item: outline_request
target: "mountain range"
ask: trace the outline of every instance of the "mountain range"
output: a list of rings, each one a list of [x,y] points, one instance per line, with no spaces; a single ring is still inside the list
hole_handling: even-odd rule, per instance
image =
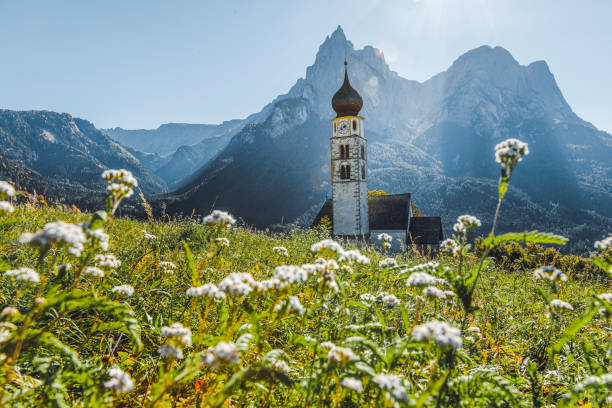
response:
[[[72,183],[83,188],[99,189],[101,168],[122,166],[133,171],[156,208],[166,205],[168,213],[206,213],[213,208],[225,209],[257,228],[293,222],[307,226],[330,192],[329,145],[332,96],[342,83],[345,56],[347,56],[350,81],[364,99],[365,132],[368,139],[369,188],[394,193],[412,192],[413,200],[425,215],[442,215],[447,235],[458,214],[469,213],[483,219],[483,232],[490,224],[496,201],[499,167],[493,157],[493,146],[511,136],[528,142],[531,152],[516,169],[502,212],[500,231],[538,229],[570,236],[570,251],[589,251],[594,240],[612,232],[612,136],[578,117],[564,98],[547,64],[543,60],[521,66],[505,48],[482,46],[460,56],[448,69],[423,82],[405,79],[389,68],[381,51],[369,46],[356,50],[339,26],[321,45],[313,63],[287,93],[279,96],[252,115],[215,125],[165,124],[154,130],[95,129],[91,123],[58,113],[0,111],[0,154],[16,164],[35,171],[55,182]]]

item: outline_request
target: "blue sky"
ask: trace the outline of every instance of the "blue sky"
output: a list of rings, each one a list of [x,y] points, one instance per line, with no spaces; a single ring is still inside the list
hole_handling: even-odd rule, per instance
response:
[[[44,109],[66,112],[90,120],[98,127],[153,128],[168,122],[213,123],[245,116],[258,110],[278,94],[285,93],[313,62],[319,44],[340,24],[357,49],[370,44],[383,50],[391,68],[406,78],[423,81],[448,67],[462,53],[484,44],[504,46],[523,65],[538,60],[546,60],[567,100],[577,114],[602,129],[612,132],[612,23],[612,0],[567,1],[563,0],[370,0],[247,1],[67,0],[0,0],[0,109]]]

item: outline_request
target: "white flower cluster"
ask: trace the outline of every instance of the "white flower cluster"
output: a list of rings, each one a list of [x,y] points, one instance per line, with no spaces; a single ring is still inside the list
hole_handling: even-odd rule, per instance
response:
[[[393,258],[385,258],[385,259],[379,262],[379,266],[385,268],[390,267],[394,267],[398,266],[397,261]]]
[[[115,367],[108,370],[108,375],[110,376],[110,380],[106,381],[104,384],[105,387],[121,393],[126,392],[132,391],[134,387],[134,383],[130,376],[119,368]]]
[[[347,265],[343,265],[340,269],[350,274],[353,274],[354,272],[353,268],[350,267],[352,266]]]
[[[108,234],[106,234],[102,228],[94,230],[86,229],[84,231],[87,236],[93,239],[98,244],[100,248],[104,251],[108,250],[108,246],[109,238]]]
[[[451,326],[444,322],[434,320],[418,326],[413,329],[412,336],[416,341],[425,342],[433,340],[441,347],[461,348],[462,344],[461,331],[458,329]]]
[[[598,294],[597,298],[603,301],[608,303],[612,303],[612,293],[604,293],[599,295]]]
[[[277,370],[285,373],[289,373],[291,370],[290,366],[283,360],[276,359],[270,363],[271,367]]]
[[[315,253],[319,253],[326,250],[333,252],[339,255],[338,261],[343,262],[347,262],[351,264],[354,262],[361,264],[370,264],[370,259],[363,255],[357,250],[344,250],[340,244],[330,239],[326,239],[316,243],[311,246],[311,251]]]
[[[406,283],[408,287],[421,287],[428,286],[436,284],[438,280],[433,276],[425,272],[414,272],[407,279]]]
[[[456,232],[460,234],[464,234],[469,231],[481,226],[481,221],[477,218],[473,216],[469,215],[462,215],[458,217],[456,224],[454,224],[453,229]]]
[[[138,183],[136,179],[130,171],[123,169],[118,170],[107,170],[102,173],[102,178],[107,180],[109,184],[107,188],[108,192],[119,198],[130,197],[133,193],[133,187],[137,187]]]
[[[449,238],[441,242],[440,247],[441,252],[447,253],[451,253],[455,256],[459,256],[461,248],[459,244],[453,239]]]
[[[67,247],[69,253],[73,254],[74,256],[79,257],[84,248],[83,246],[86,241],[86,237],[81,227],[77,225],[63,222],[57,221],[45,225],[43,229],[34,233],[25,233],[21,235],[20,242],[45,249],[49,249],[53,245],[63,246]]]
[[[425,263],[417,265],[407,269],[402,270],[401,273],[408,273],[424,271],[432,271],[437,269],[440,267],[440,263],[436,262],[427,262],[429,263]]]
[[[297,296],[290,296],[286,302],[282,302],[276,305],[274,309],[276,311],[280,311],[286,307],[286,310],[291,313],[294,312],[299,315],[303,315],[306,311],[304,307]]]
[[[365,265],[369,265],[371,262],[369,258],[363,255],[356,249],[350,250],[345,251],[344,250],[338,259],[341,262],[347,262],[350,264],[356,263]]]
[[[94,257],[94,261],[96,262],[97,266],[103,269],[108,270],[113,270],[117,268],[121,265],[121,261],[116,258],[113,254],[99,254]]]
[[[6,214],[14,212],[14,207],[7,201],[0,201],[0,214]]]
[[[127,297],[132,296],[134,292],[134,288],[132,286],[125,284],[126,285],[122,285],[116,286],[112,288],[112,292],[120,294]]]
[[[321,344],[321,348],[325,343],[328,350],[327,357],[329,362],[335,364],[345,363],[353,360],[357,360],[358,356],[350,348],[337,346],[330,342],[326,342]]]
[[[566,302],[562,301],[558,299],[552,299],[550,303],[550,307],[553,309],[562,310],[560,309],[570,310],[574,310],[573,306],[570,304]]]
[[[224,299],[226,296],[224,292],[219,289],[216,285],[209,283],[198,287],[193,287],[189,288],[186,292],[187,295],[192,297],[207,296],[213,299]]]
[[[204,216],[203,222],[207,225],[212,225],[229,226],[234,225],[236,221],[233,216],[226,212],[218,210],[214,210],[212,213],[205,217]]]
[[[377,237],[380,242],[381,242],[381,247],[382,245],[383,249],[387,249],[391,247],[392,243],[392,236],[386,233],[381,233],[380,235],[379,233]]]
[[[89,266],[91,267],[86,267],[83,272],[83,273],[96,277],[103,278],[105,275],[104,271],[97,267]]]
[[[160,261],[158,264],[161,269],[163,273],[168,274],[173,274],[176,268],[177,268],[175,264],[171,262],[164,261]]]
[[[362,381],[358,379],[350,377],[346,377],[341,381],[341,385],[344,387],[360,393],[364,390],[363,389]]]
[[[612,235],[608,237],[603,239],[595,242],[594,247],[599,250],[604,251],[612,247]]]
[[[215,239],[215,242],[219,243],[222,246],[228,247],[230,246],[230,242],[227,238],[221,237]]]
[[[517,139],[511,138],[500,143],[495,146],[495,160],[503,166],[508,166],[513,167],[516,163],[521,161],[523,156],[529,154],[528,144]]]
[[[566,281],[569,277],[560,270],[552,266],[544,266],[539,268],[534,271],[534,276],[537,278],[547,279],[554,282],[559,281]]]
[[[443,291],[433,286],[429,286],[424,289],[423,294],[428,297],[431,298],[435,298],[443,300],[447,299],[446,298],[446,293]]]
[[[396,375],[390,374],[378,374],[371,379],[376,384],[377,384],[380,389],[387,391],[389,395],[393,397],[393,399],[400,401],[408,400],[408,395],[406,389],[404,385],[401,377]]]
[[[34,270],[30,268],[22,267],[21,268],[10,270],[5,271],[3,274],[6,276],[14,277],[16,280],[35,283],[38,283],[40,280],[39,274]]]
[[[384,296],[383,295],[382,300],[383,302],[386,306],[391,307],[399,306],[401,304],[400,300],[394,295],[392,294],[388,294]]]
[[[161,328],[161,335],[172,340],[172,344],[167,344],[163,345],[158,349],[158,353],[163,357],[170,357],[178,359],[182,359],[183,356],[181,348],[190,346],[192,341],[192,333],[190,329],[183,326],[177,322],[169,327],[165,326]]]
[[[286,282],[290,284],[305,282],[308,278],[309,274],[313,274],[316,273],[316,266],[314,265],[311,266],[307,264],[302,266],[292,265],[282,265],[275,268],[272,278],[275,279]]]
[[[9,198],[7,197],[12,197],[15,195],[15,191],[13,186],[9,183],[5,181],[0,180],[0,199]]]
[[[233,365],[240,363],[240,356],[237,348],[235,344],[230,342],[220,342],[213,348],[211,346],[203,357],[201,361],[213,369],[215,369],[224,364]]]
[[[157,238],[158,237],[154,235],[149,233],[145,230],[142,230],[143,236],[144,239],[149,240],[156,240]]]
[[[279,246],[272,248],[273,252],[274,252],[286,257],[290,257],[289,256],[288,250],[285,247]]]
[[[594,387],[592,386],[603,387],[608,386],[609,390],[612,386],[612,374],[604,374],[600,376],[591,376],[587,377],[574,388],[574,392],[580,392],[584,389]]]
[[[326,239],[316,243],[311,246],[311,252],[318,253],[322,251],[327,250],[340,254],[344,252],[342,246],[338,243],[330,239]]]
[[[218,288],[222,291],[229,294],[237,296],[247,295],[253,291],[253,287],[255,283],[253,276],[249,273],[241,272],[235,272],[231,273],[219,283]]]
[[[365,294],[360,295],[360,299],[365,302],[372,302],[376,301],[376,297],[373,295],[369,293],[365,293]]]

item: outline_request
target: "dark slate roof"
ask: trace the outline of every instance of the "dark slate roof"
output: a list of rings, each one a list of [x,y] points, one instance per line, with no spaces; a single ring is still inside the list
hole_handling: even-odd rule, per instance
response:
[[[411,195],[407,193],[405,194],[388,195],[369,197],[368,203],[368,211],[370,230],[407,230],[411,199]],[[333,203],[332,199],[327,199],[312,223],[313,227],[319,225],[322,218],[327,217],[333,223]]]
[[[405,194],[385,195],[370,197],[368,201],[368,210],[370,230],[407,230],[408,226],[409,214],[411,202],[411,196],[409,192]]]
[[[411,217],[408,236],[408,240],[418,245],[427,244],[438,244],[443,238],[443,234],[441,222],[441,217]]]

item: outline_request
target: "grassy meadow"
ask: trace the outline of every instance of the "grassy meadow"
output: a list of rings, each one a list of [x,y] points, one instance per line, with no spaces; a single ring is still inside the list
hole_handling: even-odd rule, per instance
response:
[[[526,269],[502,267],[489,256],[507,242],[529,242],[533,244],[563,244],[564,238],[545,233],[497,234],[478,231],[479,220],[469,216],[459,217],[454,238],[444,242],[441,258],[428,260],[413,252],[389,255],[384,248],[332,241],[326,228],[273,235],[235,225],[231,216],[218,211],[203,219],[164,219],[145,222],[113,218],[114,211],[136,183],[125,175],[110,173],[107,209],[91,215],[72,209],[26,204],[5,207],[0,220],[0,405],[18,407],[56,406],[187,407],[361,407],[419,407],[612,406],[612,373],[610,247],[612,239],[600,241],[594,262],[601,274],[587,277],[557,268],[563,262]],[[503,167],[497,218],[515,161]],[[482,234],[479,250],[473,252],[467,238]]]

